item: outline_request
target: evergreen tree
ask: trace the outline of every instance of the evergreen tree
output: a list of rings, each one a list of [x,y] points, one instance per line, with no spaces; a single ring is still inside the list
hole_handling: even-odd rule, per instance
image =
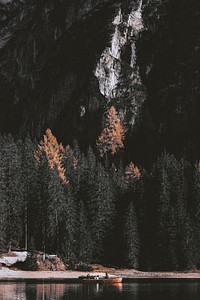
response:
[[[187,185],[185,175],[185,161],[178,162],[174,156],[164,153],[158,160],[156,167],[155,177],[157,184],[157,193],[156,191],[157,207],[157,243],[158,247],[154,250],[157,254],[155,257],[155,264],[160,269],[170,269],[179,267],[182,268],[189,268],[194,266],[193,262],[194,248],[193,234],[192,225],[188,211],[188,202],[187,198],[188,196]]]
[[[175,202],[177,228],[178,232],[177,241],[179,256],[179,264],[182,268],[187,269],[194,268],[195,266],[194,256],[195,252],[195,239],[193,235],[192,223],[190,217],[188,207],[188,203],[191,197],[188,193],[187,184],[185,175],[185,171],[187,164],[183,159],[181,162],[177,163],[177,175],[175,183],[176,187],[174,186],[173,190],[175,191],[175,195],[176,203]]]
[[[61,241],[59,240],[60,236],[59,227],[60,218],[61,219],[63,214],[63,210],[65,210],[65,200],[66,202],[65,188],[62,183],[61,184],[60,178],[58,173],[50,169],[49,172],[50,172],[49,176],[48,187],[47,186],[48,191],[47,208],[46,207],[47,213],[47,241],[48,249],[50,252],[54,252],[58,253],[60,251],[60,247]]]
[[[177,234],[175,224],[174,208],[171,205],[171,200],[170,196],[171,188],[169,180],[166,172],[164,168],[161,168],[158,173],[159,178],[157,178],[159,186],[158,187],[158,202],[157,206],[158,214],[157,244],[157,248],[155,260],[156,262],[156,268],[164,270],[176,269],[177,267],[176,241],[176,236]]]
[[[88,216],[89,214],[89,210],[90,210],[89,206],[90,200],[90,192],[92,189],[96,181],[96,177],[97,169],[96,160],[95,156],[91,147],[89,147],[88,152],[86,157],[83,153],[81,156],[79,154],[78,173],[78,180],[79,185],[77,194],[77,198],[79,202],[83,201],[87,214]]]
[[[11,243],[12,246],[20,246],[22,241],[22,237],[24,232],[23,215],[24,217],[24,203],[23,186],[21,164],[21,159],[19,151],[15,142],[12,136],[9,135],[4,137],[4,142],[2,148],[2,164],[5,171],[5,177],[6,197],[7,201],[6,206],[7,210],[6,214],[7,218],[6,235],[7,243]]]
[[[17,144],[21,157],[21,161],[22,179],[21,177],[23,187],[24,203],[24,246],[27,250],[28,246],[28,243],[34,235],[35,229],[33,225],[37,216],[38,212],[36,211],[37,207],[37,201],[39,196],[38,193],[38,184],[37,179],[38,175],[34,155],[34,145],[29,136],[27,136],[24,141],[18,141]]]
[[[0,253],[4,251],[5,251],[6,247],[7,247],[6,238],[7,219],[7,205],[8,201],[7,196],[7,189],[5,180],[6,176],[5,172],[5,168],[2,163],[3,161],[1,147],[0,148],[0,212],[1,216],[0,221]]]
[[[78,259],[83,262],[90,263],[92,259],[93,245],[92,238],[88,223],[87,216],[84,205],[82,201],[81,202],[80,200],[78,213],[79,213],[77,233],[78,251]]]
[[[80,164],[79,159],[80,161],[80,157],[76,157],[74,152],[70,146],[69,145],[64,148],[63,164],[64,168],[66,171],[66,175],[69,180],[70,183],[73,188],[75,193],[76,193],[79,187],[79,182]]]
[[[50,181],[50,169],[45,155],[43,154],[40,158],[40,162],[37,166],[37,201],[30,206],[31,209],[32,207],[32,213],[34,217],[34,218],[35,219],[31,218],[32,223],[30,225],[33,231],[33,237],[35,241],[36,248],[42,251],[46,252],[47,248],[47,243],[48,217],[47,213],[49,200],[49,194],[48,185]]]
[[[125,219],[124,235],[125,249],[125,262],[128,267],[131,268],[137,269],[139,263],[138,258],[139,260],[140,243],[138,227],[136,213],[132,202],[131,202],[128,208]]]
[[[190,167],[190,172],[189,176],[190,182],[190,191],[189,189],[190,200],[189,205],[190,203],[190,216],[191,220],[193,223],[193,234],[195,238],[195,248],[194,259],[196,262],[196,267],[199,268],[200,266],[200,255],[199,251],[200,247],[200,200],[200,167],[199,161],[194,167]]]
[[[65,201],[62,205],[62,213],[60,217],[59,235],[60,237],[60,251],[61,255],[65,261],[73,267],[73,265],[75,262],[77,258],[77,224],[77,209],[71,189],[70,185],[68,184],[69,185],[65,185]]]
[[[121,160],[117,168],[113,163],[110,169],[110,175],[113,187],[115,194],[115,199],[120,198],[120,197],[124,192],[126,188],[125,180],[124,167],[122,162]]]
[[[103,166],[99,163],[97,167],[96,180],[90,191],[90,198],[88,207],[89,209],[89,219],[93,240],[93,259],[98,260],[103,256],[103,246],[104,240],[107,234],[111,229],[113,221],[114,209],[114,196],[112,188],[110,181],[109,174],[105,170]]]

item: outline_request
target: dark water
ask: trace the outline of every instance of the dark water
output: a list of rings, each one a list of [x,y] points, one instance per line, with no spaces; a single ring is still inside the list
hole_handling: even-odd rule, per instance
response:
[[[98,285],[100,284],[93,285],[71,284],[56,283],[46,284],[48,283],[33,284],[23,282],[25,283],[0,283],[0,300],[58,300],[97,299],[108,300],[112,299],[135,300],[182,300],[200,300],[200,282],[192,283],[141,283],[119,284],[115,286],[109,285]]]

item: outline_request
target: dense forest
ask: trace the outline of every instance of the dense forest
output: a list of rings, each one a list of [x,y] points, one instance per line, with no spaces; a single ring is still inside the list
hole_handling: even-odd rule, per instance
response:
[[[35,244],[35,249],[52,253],[56,253],[72,266],[78,262],[92,263],[97,262],[146,270],[164,270],[196,268],[200,266],[200,237],[199,233],[200,219],[200,167],[198,163],[192,164],[184,160],[179,161],[172,155],[164,152],[148,172],[144,168],[135,166],[132,161],[125,167],[120,159],[123,146],[124,133],[115,109],[110,107],[104,129],[98,139],[96,149],[89,147],[87,153],[83,153],[79,148],[78,142],[74,141],[73,146],[60,144],[49,128],[40,142],[32,141],[29,136],[22,140],[13,138],[11,134],[0,137],[0,210],[1,214],[0,225],[1,229],[0,242],[0,251],[5,251],[10,244],[14,247],[25,247],[28,239],[28,248]]]

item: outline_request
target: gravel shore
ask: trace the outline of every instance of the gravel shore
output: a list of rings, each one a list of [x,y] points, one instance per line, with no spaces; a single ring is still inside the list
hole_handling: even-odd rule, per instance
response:
[[[70,280],[74,280],[78,279],[78,277],[83,275],[87,275],[88,272],[72,271],[23,271],[19,270],[15,271],[5,267],[0,270],[0,281],[9,280],[19,279],[24,280],[22,279],[49,280],[65,280],[69,279]],[[200,272],[196,271],[190,272],[145,272],[133,270],[125,269],[112,270],[113,271],[108,273],[115,275],[128,279],[196,279],[200,278]],[[94,272],[90,272],[90,274],[97,275],[104,275],[109,270],[105,270],[105,272],[103,271]]]
[[[70,271],[23,271],[19,270],[15,271],[16,270],[10,270],[9,268],[3,267],[0,271],[0,280],[13,279],[78,279],[78,277],[83,275],[87,275],[88,272]],[[95,275],[99,275],[100,273],[102,276],[102,272],[89,272]],[[103,275],[105,274],[104,272]]]

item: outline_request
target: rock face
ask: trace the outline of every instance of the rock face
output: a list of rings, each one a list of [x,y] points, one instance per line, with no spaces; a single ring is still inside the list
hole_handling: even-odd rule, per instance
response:
[[[137,62],[140,67],[140,72],[143,84],[145,85],[148,99],[148,107],[146,111],[152,120],[152,130],[155,134],[154,143],[154,147],[159,151],[164,148],[180,157],[184,156],[189,159],[194,160],[199,158],[200,148],[199,130],[200,126],[199,118],[197,116],[200,112],[200,71],[199,67],[200,55],[200,33],[198,26],[200,11],[197,0],[188,1],[188,0],[181,1],[177,0],[154,1],[150,0],[145,7],[143,15],[144,23],[147,30],[142,32],[138,46],[138,58]]]
[[[122,0],[47,0],[38,1],[12,0],[0,0],[0,133],[9,132],[22,135],[28,132],[39,138],[48,126],[64,143],[72,141],[74,137],[78,138],[83,147],[94,143],[101,129],[102,115],[111,105],[115,106],[127,131],[127,148],[126,157],[148,165],[165,148],[179,155],[184,155],[192,160],[197,159],[200,152],[199,131],[199,80],[200,34],[198,29],[199,11],[197,0]]]
[[[112,23],[114,26],[114,31],[112,35],[110,46],[105,49],[101,55],[100,59],[95,71],[95,75],[99,82],[99,89],[101,93],[105,98],[108,101],[114,100],[114,104],[118,103],[121,114],[121,118],[124,122],[133,126],[135,123],[139,113],[140,113],[140,109],[145,97],[144,93],[140,92],[138,87],[142,87],[142,85],[138,66],[136,62],[136,42],[139,32],[144,29],[142,17],[142,0],[138,4],[133,6],[132,10],[130,10],[128,14],[124,14],[120,6],[118,13],[114,18]],[[128,61],[123,58],[123,52],[128,49],[130,50]]]
[[[110,1],[66,1],[46,1],[17,1],[1,2],[1,29],[0,34],[1,56],[0,63],[1,69],[0,73],[1,91],[1,132],[14,132],[14,133],[30,131],[34,135],[40,135],[43,129],[48,126],[55,129],[58,122],[60,127],[73,127],[73,119],[77,117],[81,103],[82,93],[86,93],[86,88],[93,70],[95,56],[106,43],[106,38],[97,34],[105,24],[105,20],[115,9],[110,5]],[[107,16],[101,16],[104,12],[101,7],[108,11]]]

